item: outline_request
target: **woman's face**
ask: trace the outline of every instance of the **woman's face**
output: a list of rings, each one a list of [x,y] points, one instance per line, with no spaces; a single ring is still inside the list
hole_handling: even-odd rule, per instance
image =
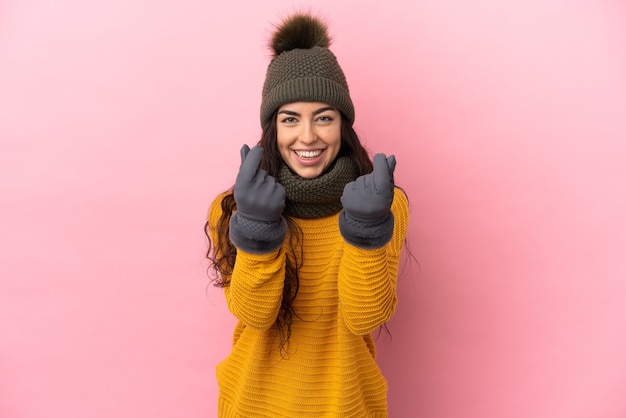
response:
[[[282,158],[292,171],[304,178],[310,179],[318,177],[325,171],[338,155],[341,145],[341,115],[338,110],[324,103],[314,102],[296,102],[283,105],[278,109],[276,122],[277,130],[277,145]]]

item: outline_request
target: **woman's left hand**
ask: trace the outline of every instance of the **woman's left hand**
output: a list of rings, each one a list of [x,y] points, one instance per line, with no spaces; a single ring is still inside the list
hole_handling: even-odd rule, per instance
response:
[[[345,187],[341,201],[344,209],[349,216],[360,222],[367,224],[377,224],[384,220],[388,215],[393,201],[394,191],[394,179],[393,175],[396,164],[395,156],[384,157],[386,155],[381,153],[374,156],[373,167],[373,172],[359,177],[355,181],[348,183]]]
[[[396,161],[393,155],[387,157],[383,154],[375,154],[373,164],[374,168],[372,173],[361,176],[354,181],[346,185],[341,199],[343,210],[339,217],[339,225],[340,231],[345,240],[355,246],[367,249],[380,248],[389,242],[393,234],[394,224],[394,218],[391,211],[394,195],[394,182],[393,173],[395,169]]]

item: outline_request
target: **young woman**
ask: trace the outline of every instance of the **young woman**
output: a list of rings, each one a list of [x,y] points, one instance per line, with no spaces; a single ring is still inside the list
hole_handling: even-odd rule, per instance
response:
[[[387,384],[375,361],[375,345],[370,333],[386,323],[395,311],[398,265],[408,222],[408,202],[403,192],[394,186],[395,157],[377,153],[371,161],[352,127],[355,115],[345,76],[331,50],[326,25],[316,18],[302,13],[287,18],[277,29],[270,44],[275,54],[268,68],[263,90],[261,109],[262,136],[257,146],[241,148],[241,165],[233,189],[218,196],[211,206],[206,229],[210,244],[207,255],[216,273],[216,284],[223,287],[229,309],[237,319],[231,354],[217,366],[220,417],[359,417],[387,417]]]

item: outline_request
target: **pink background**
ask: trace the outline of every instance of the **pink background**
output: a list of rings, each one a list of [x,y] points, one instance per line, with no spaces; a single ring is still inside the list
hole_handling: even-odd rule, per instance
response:
[[[310,2],[330,23],[336,53],[348,77],[357,111],[356,127],[370,151],[397,154],[397,181],[408,191],[413,209],[408,240],[418,263],[408,263],[399,284],[400,306],[390,325],[393,338],[379,336],[380,363],[390,383],[391,418],[624,418],[626,411],[626,8],[620,0],[350,1],[325,0]],[[215,417],[215,365],[228,353],[233,323],[219,290],[208,286],[202,228],[210,199],[234,182],[240,145],[258,140],[260,91],[269,54],[265,46],[273,21],[304,4],[277,0],[260,2],[146,1],[11,0],[0,3],[0,416],[4,418],[109,417]]]

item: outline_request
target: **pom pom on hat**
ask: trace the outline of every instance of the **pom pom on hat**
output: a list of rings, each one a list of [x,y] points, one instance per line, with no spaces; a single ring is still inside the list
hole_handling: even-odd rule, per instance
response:
[[[327,48],[331,45],[331,41],[326,24],[317,18],[306,14],[296,14],[287,19],[277,26],[276,30],[271,39],[270,44],[274,56],[280,55],[283,52],[295,49],[309,49],[317,46]]]
[[[284,104],[298,102],[317,102],[326,103],[338,109],[342,114],[346,122],[352,125],[355,117],[353,104],[350,97],[348,85],[344,74],[335,56],[328,48],[331,42],[327,26],[319,19],[313,16],[301,13],[290,16],[277,26],[269,44],[274,55],[268,67],[262,93],[261,111],[260,113],[262,125],[269,121],[277,109]]]

